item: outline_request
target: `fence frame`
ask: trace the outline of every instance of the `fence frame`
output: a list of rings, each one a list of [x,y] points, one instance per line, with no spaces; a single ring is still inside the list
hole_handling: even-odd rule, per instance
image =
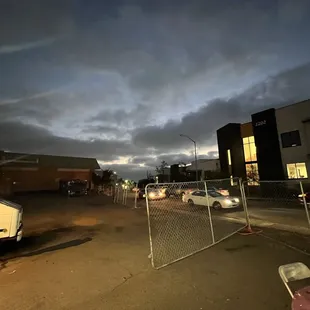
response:
[[[187,182],[181,182],[159,183],[152,183],[148,184],[145,188],[145,193],[146,205],[148,221],[148,231],[149,237],[150,253],[149,257],[151,260],[151,264],[154,269],[160,269],[179,261],[196,254],[221,242],[243,230],[250,225],[249,216],[247,207],[245,194],[243,184],[241,178],[234,178],[238,180],[238,184],[241,196],[241,199],[245,216],[246,224],[241,227],[237,230],[216,241],[214,235],[214,229],[212,220],[212,216],[210,207],[209,198],[207,198],[208,204],[208,213],[210,224],[212,243],[195,251],[191,253],[178,258],[165,264],[159,265],[161,266],[156,266],[154,260],[154,250],[152,234],[151,219],[150,207],[148,197],[148,189],[150,186],[169,185],[183,184],[194,183],[204,183],[204,189],[207,191],[208,186],[207,185],[208,181],[216,182],[227,181],[231,182],[231,178],[224,179],[210,180]]]
[[[284,184],[288,185],[291,184],[295,184],[297,188],[298,186],[299,188],[303,199],[303,203],[305,211],[307,222],[310,229],[310,217],[309,208],[306,201],[305,197],[304,188],[303,184],[305,183],[304,181],[296,180],[261,180],[263,181],[259,181],[259,183],[258,187],[260,187],[260,184]],[[250,198],[246,195],[244,187],[246,183],[248,187],[248,181],[243,181],[243,189],[245,197],[246,208],[248,209],[247,204],[247,200]],[[250,221],[249,219],[249,223],[250,225]],[[256,186],[253,187],[257,187],[257,184]],[[246,213],[249,214],[249,212]]]
[[[304,191],[303,186],[303,184],[301,180],[300,183],[300,187],[303,200],[303,202],[305,210],[308,223],[310,229],[310,217],[308,207],[306,200]]]

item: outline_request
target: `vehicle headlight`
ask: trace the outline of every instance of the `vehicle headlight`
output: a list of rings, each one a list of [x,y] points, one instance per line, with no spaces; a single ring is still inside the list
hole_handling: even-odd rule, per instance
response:
[[[234,198],[235,202],[240,202],[239,198]]]
[[[151,198],[152,198],[156,195],[154,193],[150,193],[149,196]]]

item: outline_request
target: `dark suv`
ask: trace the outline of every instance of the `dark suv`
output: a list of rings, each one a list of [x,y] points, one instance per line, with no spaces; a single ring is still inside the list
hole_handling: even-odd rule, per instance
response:
[[[168,198],[171,196],[178,197],[182,198],[185,194],[192,192],[196,190],[199,190],[199,188],[196,183],[191,184],[187,184],[175,183],[165,190],[166,197]]]

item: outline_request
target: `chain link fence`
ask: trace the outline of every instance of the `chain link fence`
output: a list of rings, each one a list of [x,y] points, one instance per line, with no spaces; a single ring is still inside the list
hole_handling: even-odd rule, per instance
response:
[[[211,213],[214,224],[213,225],[215,241],[218,242],[239,231],[246,225],[249,225],[249,220],[243,186],[241,179],[237,178],[228,178],[230,179],[208,180],[205,182],[209,193],[212,196],[210,200]]]
[[[125,188],[119,185],[117,186],[115,186],[115,191],[114,195],[113,200],[115,204],[120,204],[125,205],[127,204],[128,192],[129,192],[128,189]]]
[[[146,208],[146,205],[145,190],[141,189],[137,190],[133,189],[129,189],[120,185],[115,187],[115,191],[114,198],[113,200],[115,204],[121,204],[129,207],[130,208]]]
[[[245,226],[245,219],[242,223],[231,220],[226,214],[227,211],[235,210],[241,212],[243,217],[245,218],[242,201],[243,197],[239,180],[237,179],[225,179],[225,180],[193,182],[149,184],[146,188],[145,194],[147,207],[151,250],[151,258],[153,267],[157,269],[165,266],[201,251],[237,232]]]
[[[261,181],[256,185],[251,185],[251,183],[244,182],[244,189],[250,218],[254,220],[257,219],[281,225],[290,227],[295,226],[306,228],[310,228],[310,219],[309,215],[310,201],[309,202],[310,185],[310,181],[286,180],[281,181]]]

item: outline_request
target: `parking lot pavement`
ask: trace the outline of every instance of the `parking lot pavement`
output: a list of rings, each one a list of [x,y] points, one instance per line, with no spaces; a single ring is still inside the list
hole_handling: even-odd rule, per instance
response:
[[[42,222],[43,227],[33,226],[36,230],[34,235],[30,230],[21,248],[9,249],[1,258],[0,282],[1,286],[0,303],[6,310],[27,309],[71,309],[75,310],[94,309],[163,309],[199,309],[218,310],[241,309],[289,309],[289,297],[277,274],[277,269],[280,264],[299,261],[310,264],[309,256],[288,248],[282,244],[257,235],[245,236],[236,235],[193,256],[159,270],[152,269],[148,258],[149,248],[147,221],[145,210],[141,209],[134,210],[110,204],[102,198],[75,200],[66,201],[61,199],[42,198],[30,199],[32,207],[26,207],[25,221],[29,224],[41,214],[43,218],[47,215],[56,219],[51,227]],[[193,229],[179,231],[181,238],[186,232],[188,239],[178,238],[180,243],[196,237]],[[177,240],[171,239],[166,245],[168,252]],[[165,218],[168,225],[180,227],[182,223],[172,222]],[[295,235],[292,242],[303,244],[303,240]],[[58,216],[59,210],[65,210],[65,221]],[[38,208],[44,201],[44,207],[33,212],[32,208],[36,203]],[[289,233],[284,239],[290,240],[291,236]],[[67,222],[71,215],[72,220],[69,226]],[[271,236],[277,233],[270,231]],[[56,205],[54,213],[52,205]]]

